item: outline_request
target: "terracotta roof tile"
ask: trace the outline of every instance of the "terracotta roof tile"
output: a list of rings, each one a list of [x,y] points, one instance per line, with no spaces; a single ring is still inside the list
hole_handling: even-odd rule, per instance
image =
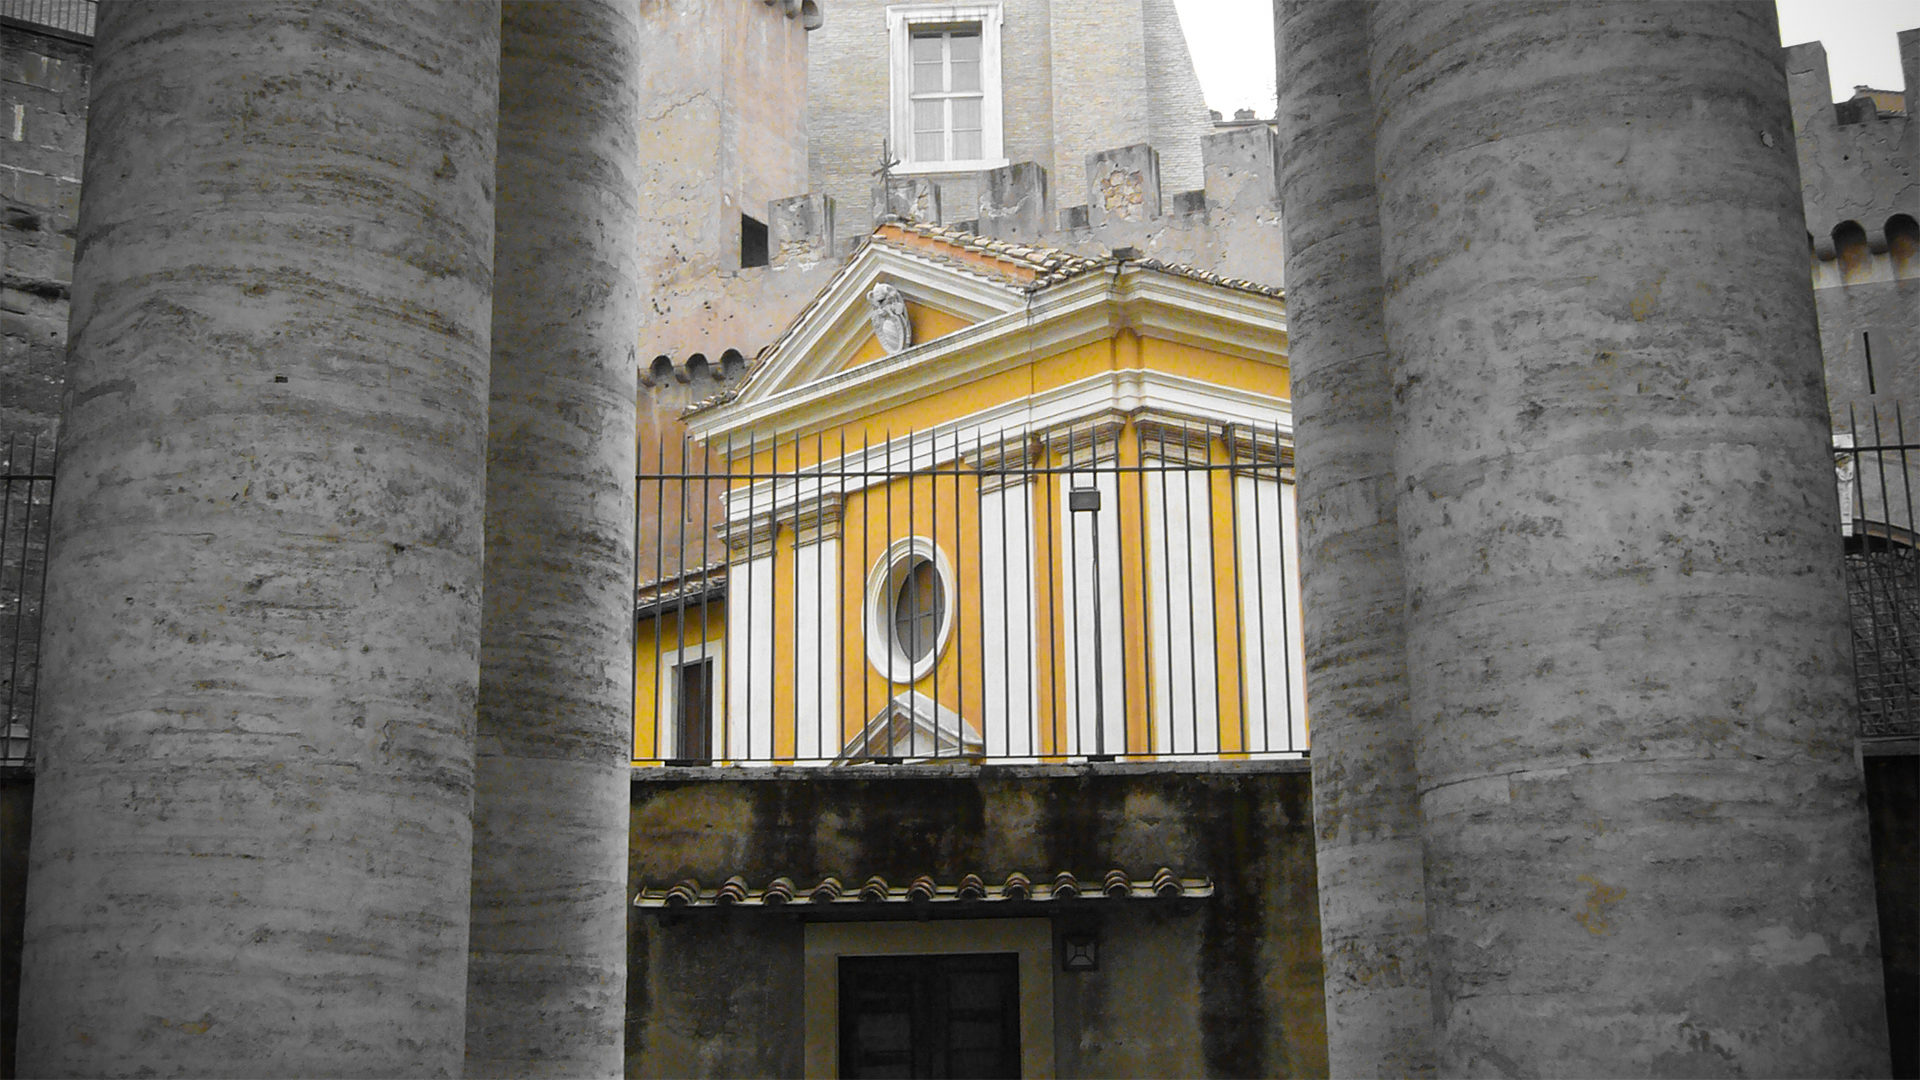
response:
[[[1204,898],[1214,894],[1211,878],[1176,876],[1169,868],[1161,867],[1148,879],[1134,879],[1116,867],[1094,881],[1082,881],[1069,871],[1060,870],[1036,885],[1023,871],[1010,872],[1002,882],[988,884],[979,874],[967,873],[948,885],[927,874],[918,875],[905,885],[894,885],[878,874],[867,877],[858,888],[847,888],[839,876],[827,875],[808,888],[797,887],[792,876],[776,876],[763,888],[753,888],[742,875],[732,875],[717,888],[703,888],[697,880],[685,879],[668,886],[643,888],[632,903],[639,908],[724,907],[843,907],[859,905],[1032,902]]]

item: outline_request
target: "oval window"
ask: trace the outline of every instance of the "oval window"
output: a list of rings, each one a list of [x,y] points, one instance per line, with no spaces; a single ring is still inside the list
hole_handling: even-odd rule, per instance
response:
[[[893,542],[871,568],[866,582],[864,618],[867,654],[875,670],[893,683],[915,683],[932,671],[953,633],[955,592],[953,570],[938,547],[927,537],[912,537]]]
[[[893,629],[895,645],[910,662],[917,663],[933,651],[945,613],[944,588],[933,561],[917,556],[900,576],[894,607]]]

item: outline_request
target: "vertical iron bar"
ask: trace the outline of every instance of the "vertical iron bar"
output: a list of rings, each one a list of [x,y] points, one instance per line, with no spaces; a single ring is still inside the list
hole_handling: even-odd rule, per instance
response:
[[[1906,608],[1899,602],[1911,595],[1909,591],[1898,587],[1900,583],[1896,578],[1893,591],[1896,598],[1893,613],[1893,625],[1897,631],[1900,665],[1899,693],[1894,716],[1911,720],[1914,714],[1913,625],[1908,621]],[[1896,437],[1905,515],[1900,527],[1911,537],[1914,524],[1912,509],[1911,475],[1909,470],[1908,443],[1904,433],[1904,415],[1900,402],[1894,402]],[[1914,552],[1909,546],[1905,551],[1904,566],[1889,560],[1891,571],[1896,574],[1910,574]],[[1893,516],[1890,506],[1886,512],[1890,520]],[[1894,550],[1889,542],[1889,556]],[[1884,473],[1884,454],[1881,467]]]
[[[960,430],[956,427],[952,435],[954,453],[952,466],[954,505],[952,509],[955,595],[953,602],[954,625],[952,632],[956,651],[955,668],[957,674],[954,710],[959,719],[956,728],[956,754],[964,757],[966,723],[965,688],[967,681],[964,640],[968,627],[964,625],[964,523],[961,471]]]
[[[1191,494],[1193,467],[1191,456],[1191,433],[1189,421],[1185,417],[1181,421],[1182,480],[1184,529],[1187,540],[1187,551],[1184,569],[1187,580],[1187,607],[1189,661],[1188,674],[1190,705],[1190,750],[1197,753],[1199,742],[1198,738],[1197,621],[1195,611],[1196,597],[1194,563],[1195,536],[1192,515]]]
[[[13,724],[17,695],[21,626],[21,610],[24,606],[24,567],[30,552],[31,540],[31,517],[29,513],[19,553],[22,569],[22,595],[16,598],[13,629],[10,646],[12,670],[8,684],[8,702],[4,722],[0,724],[0,754],[5,754],[9,730]],[[14,497],[18,435],[9,433],[4,477],[0,477],[0,574],[4,574],[5,556],[11,537],[11,508]],[[29,480],[29,509],[31,505],[32,486]]]
[[[1215,706],[1213,721],[1216,751],[1220,748],[1221,734],[1220,648],[1221,644],[1218,623],[1218,568],[1214,561],[1216,521],[1212,488],[1214,469],[1212,424],[1206,421],[1202,429],[1204,452],[1203,484],[1205,493],[1204,538],[1208,555],[1209,626],[1213,660],[1212,687]],[[1196,730],[1196,750],[1198,742]]]
[[[873,646],[869,638],[870,629],[865,591],[865,575],[870,564],[869,540],[871,529],[871,512],[873,501],[871,497],[870,430],[863,425],[863,445],[861,462],[862,478],[861,543],[862,551],[859,565],[862,608],[858,616],[860,623],[858,633],[863,653],[870,654]],[[862,710],[860,714],[861,756],[871,756],[869,725],[873,716],[870,699],[872,681],[864,663],[865,657],[857,658],[857,669],[860,674],[862,702]]]
[[[1146,470],[1145,433],[1137,417],[1133,422],[1133,432],[1136,449],[1136,500],[1140,534],[1139,539],[1141,572],[1139,586],[1143,649],[1142,657],[1145,724],[1143,728],[1146,744],[1139,749],[1143,753],[1152,753],[1156,720],[1154,716],[1153,638],[1156,628],[1151,612],[1150,582],[1152,557],[1161,544],[1152,540],[1145,474]]]
[[[51,513],[54,494],[54,468],[57,464],[57,443],[50,440],[49,448],[56,457],[50,464],[45,480],[48,486],[47,514],[40,563],[40,586],[36,607],[33,673],[33,694],[30,700],[27,717],[26,762],[31,765],[37,727],[37,702],[42,670],[45,612],[45,599],[51,550]],[[30,506],[34,488],[31,480],[29,486]]]
[[[755,641],[753,615],[755,587],[753,581],[755,511],[757,475],[757,431],[750,429],[747,463],[747,507],[745,549],[742,586],[746,596],[745,612],[746,620],[742,636],[745,647],[742,713],[743,740],[746,760],[752,757],[754,723],[753,674]]]
[[[1107,757],[1104,735],[1104,706],[1105,690],[1103,664],[1104,625],[1101,600],[1102,582],[1101,574],[1099,518],[1102,510],[1095,510],[1090,514],[1092,531],[1091,569],[1093,609],[1093,692],[1095,696],[1095,754],[1103,758]],[[1099,474],[1097,458],[1089,461],[1096,496],[1099,492],[1098,484]]]
[[[1251,726],[1249,722],[1247,704],[1247,668],[1249,655],[1245,645],[1245,592],[1242,579],[1243,554],[1239,522],[1236,462],[1237,456],[1233,428],[1222,430],[1226,448],[1226,467],[1231,535],[1231,555],[1233,572],[1232,618],[1235,640],[1240,743],[1242,751],[1251,751]],[[1257,488],[1258,440],[1257,428],[1249,427],[1248,434],[1251,464],[1256,468],[1254,484]]]
[[[1071,600],[1064,606],[1070,614],[1074,629],[1071,651],[1072,673],[1072,697],[1075,707],[1070,730],[1076,750],[1085,753],[1081,741],[1085,691],[1081,662],[1081,642],[1087,631],[1080,616],[1079,601],[1081,597],[1078,563],[1079,532],[1077,515],[1071,510],[1071,492],[1076,486],[1076,469],[1078,462],[1075,427],[1071,422],[1068,428],[1063,490],[1066,494],[1063,531],[1067,535],[1069,552],[1067,570]]]
[[[800,430],[796,428],[793,434],[792,493],[792,543],[790,605],[791,639],[790,650],[792,669],[789,676],[789,691],[792,701],[793,758],[797,760],[801,724],[799,712],[801,705],[800,680],[801,676],[800,619],[799,613],[801,586],[800,576],[801,552],[801,486],[802,482]],[[776,448],[775,463],[778,471]],[[776,536],[778,514],[776,510]]]
[[[1062,556],[1058,544],[1051,542],[1054,522],[1059,518],[1056,496],[1053,445],[1053,430],[1045,433],[1042,476],[1046,494],[1047,520],[1043,523],[1050,534],[1049,555],[1046,562],[1048,576],[1047,587],[1049,654],[1049,676],[1048,680],[1050,725],[1054,739],[1053,752],[1057,755],[1064,755],[1061,727],[1064,701],[1059,689],[1060,648],[1067,644],[1055,613],[1056,582],[1056,567]]]
[[[1276,480],[1276,535],[1280,537],[1280,630],[1281,640],[1279,649],[1282,671],[1283,710],[1281,715],[1287,719],[1288,751],[1297,751],[1303,749],[1294,743],[1291,711],[1293,707],[1291,688],[1294,678],[1304,678],[1304,672],[1296,672],[1292,669],[1291,634],[1288,617],[1295,612],[1296,599],[1290,595],[1286,540],[1289,524],[1285,511],[1284,482],[1280,450],[1280,432],[1277,420],[1274,426],[1274,464]]]
[[[1006,494],[1006,430],[1002,429],[998,434],[996,453],[1000,462],[1000,486],[994,490],[1000,497],[1000,674],[1000,707],[1005,710],[1000,720],[1000,746],[1010,753],[1014,750],[1014,595],[1008,583],[1015,565],[1006,555],[1006,530],[1013,513],[1008,508],[1013,497]],[[1033,650],[1029,648],[1025,662],[1029,683],[1033,674]],[[1027,491],[1027,481],[1032,477],[1021,477],[1020,497],[1032,500]],[[1034,587],[1030,566],[1027,575],[1027,591]],[[1033,604],[1027,605],[1027,617],[1033,617]]]
[[[892,587],[893,505],[893,487],[895,479],[892,457],[894,439],[889,429],[885,446],[886,508],[886,531],[882,562],[889,564],[882,568],[876,613],[880,640],[885,646],[887,690],[882,712],[888,715],[883,729],[886,737],[888,759],[895,756],[892,715],[896,694],[894,684],[896,645],[894,641],[891,618],[894,600]],[[911,482],[909,478],[909,498],[911,494]]]
[[[1255,561],[1253,570],[1256,598],[1256,614],[1259,630],[1258,658],[1262,708],[1261,721],[1264,748],[1271,751],[1271,720],[1274,710],[1268,675],[1268,661],[1273,645],[1265,624],[1264,584],[1268,569],[1264,561],[1260,538],[1265,536],[1261,511],[1261,493],[1260,450],[1256,426],[1253,453],[1253,526],[1256,539]],[[1277,513],[1284,521],[1284,502],[1278,495],[1279,452],[1276,441],[1275,453]],[[1285,549],[1283,536],[1280,549],[1281,573],[1285,577]],[[1290,717],[1290,696],[1281,714]],[[1289,746],[1291,750],[1291,726],[1289,721]],[[1282,630],[1284,636],[1285,619],[1283,615]],[[1278,438],[1277,423],[1275,433]]]
[[[820,751],[828,742],[828,608],[828,477],[828,429],[822,427],[814,436],[814,640],[818,653],[814,653],[814,667],[821,670],[814,676],[814,757],[820,757]],[[840,655],[836,645],[832,655]],[[793,748],[798,756],[800,748]]]
[[[676,667],[676,677],[682,684],[676,687],[676,713],[686,712],[684,671],[687,660],[686,606],[689,580],[686,555],[687,492],[690,467],[691,435],[683,432],[680,455],[679,510],[677,525],[677,543],[676,562],[678,570],[676,629],[677,648],[680,662]],[[676,744],[681,732],[676,731]],[[657,629],[661,620],[655,620]],[[676,716],[676,727],[680,718]]]
[[[935,428],[927,437],[927,543],[933,563],[933,587],[944,593],[948,585],[941,577],[939,558],[941,551],[941,432]],[[933,758],[941,754],[941,618],[933,620],[933,640],[927,649],[927,657],[933,661],[927,668],[933,687]],[[920,646],[920,609],[914,606],[914,646]],[[909,728],[908,740],[918,740],[921,728]],[[906,503],[906,513],[912,513],[915,503]]]
[[[710,544],[712,536],[713,478],[710,453],[703,442],[700,467],[701,489],[700,500],[702,519],[700,530],[701,565],[700,624],[700,662],[708,673],[703,705],[707,715],[702,726],[707,745],[697,748],[694,757],[703,764],[710,763],[712,756],[712,743],[716,731],[714,682],[723,678],[724,648],[721,663],[714,662],[711,650],[713,574]]]
[[[1164,578],[1162,593],[1163,610],[1161,624],[1164,631],[1163,651],[1167,660],[1166,689],[1168,696],[1165,724],[1168,735],[1168,751],[1177,754],[1177,685],[1172,636],[1174,625],[1171,602],[1173,589],[1171,555],[1170,501],[1167,488],[1170,465],[1166,450],[1167,424],[1163,423],[1156,428],[1156,442],[1159,450],[1157,471],[1160,489],[1161,533],[1160,558]]]
[[[634,712],[634,740],[630,748],[632,758],[638,759],[639,704],[637,691],[640,660],[638,650],[638,603],[642,569],[641,565],[640,530],[643,493],[640,484],[643,462],[641,458],[641,440],[636,432],[636,473],[633,491],[633,510],[631,599],[634,609],[629,618],[630,690],[629,699],[630,707]],[[661,757],[658,724],[656,719],[654,746],[655,756]]]
[[[651,708],[654,718],[654,755],[664,762],[667,758],[684,756],[678,744],[679,732],[673,729],[676,717],[664,715],[662,706],[667,696],[661,669],[664,645],[663,593],[664,567],[664,478],[666,471],[664,453],[665,431],[656,431],[656,453],[654,482],[656,490],[655,544],[656,552],[656,570],[653,581],[652,623],[654,628],[655,654],[653,668],[655,684]],[[668,754],[666,744],[670,733],[674,741],[673,754]]]
[[[1116,429],[1113,456],[1109,470],[1114,480],[1114,532],[1116,539],[1116,593],[1114,601],[1120,605],[1118,619],[1121,630],[1119,643],[1120,679],[1120,711],[1122,727],[1119,752],[1124,754],[1130,751],[1131,731],[1129,701],[1131,659],[1126,639],[1125,576],[1127,563],[1125,552],[1124,515],[1122,511],[1122,488],[1123,472],[1119,454],[1121,435],[1120,429]]]
[[[1881,542],[1888,559],[1878,560],[1872,557],[1872,537],[1870,533],[1862,537],[1863,560],[1869,581],[1884,591],[1886,619],[1881,619],[1880,604],[1874,600],[1874,618],[1875,672],[1881,697],[1882,715],[1891,697],[1894,683],[1885,668],[1888,653],[1897,650],[1899,670],[1896,674],[1901,684],[1905,681],[1905,648],[1897,619],[1899,607],[1897,581],[1891,565],[1894,553],[1888,488],[1886,480],[1885,443],[1877,403],[1871,406],[1874,426],[1874,455],[1881,499],[1879,507],[1884,535]],[[1891,651],[1882,645],[1883,621],[1885,633],[1894,647]],[[1866,720],[1866,709],[1859,708],[1860,720]]]

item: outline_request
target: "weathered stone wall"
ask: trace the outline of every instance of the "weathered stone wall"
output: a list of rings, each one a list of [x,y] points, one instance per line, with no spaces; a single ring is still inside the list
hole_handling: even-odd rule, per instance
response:
[[[9,25],[0,36],[0,182],[5,217],[0,222],[0,250],[4,250],[4,270],[0,280],[0,434],[51,435],[57,422],[66,351],[68,315],[92,49],[90,45]]]
[[[950,770],[937,767],[741,772],[644,772],[633,781],[632,891],[694,877],[711,888],[736,873],[758,886],[781,874],[808,884],[829,873],[855,885],[876,873],[900,885],[923,873],[949,883],[969,871],[997,881],[1016,868],[1031,875],[1067,869],[1084,878],[1118,867],[1144,877],[1160,866],[1215,881],[1215,895],[1194,901],[1091,901],[1076,911],[1057,910],[1055,926],[1099,932],[1099,970],[1053,973],[1056,1058],[1060,1076],[1317,1076],[1326,1074],[1308,776],[1297,762],[1266,765],[1120,766],[1090,770],[1046,767]],[[627,1073],[631,1076],[799,1075],[803,1045],[802,920],[776,909],[667,911],[632,910]]]
[[[1920,198],[1920,125],[1910,111],[1905,115],[1848,117],[1845,124],[1830,97],[1830,74],[1824,46],[1818,41],[1787,47],[1785,57],[1808,230],[1817,239],[1830,236],[1834,227],[1848,220],[1856,221],[1870,233],[1883,228],[1886,218],[1895,213],[1914,213]],[[1909,103],[1917,90],[1915,68],[1920,61],[1920,29],[1900,34],[1903,67],[1907,72]]]
[[[642,76],[638,146],[642,214],[636,238],[646,302],[641,311],[639,370],[657,353],[681,357],[719,341],[715,355],[728,344],[734,318],[759,328],[755,305],[747,302],[716,313],[715,301],[741,271],[741,213],[766,223],[769,202],[807,191],[808,124],[806,70],[810,35],[802,18],[788,16],[785,6],[718,0],[673,0],[642,5],[642,54],[649,58]]]
[[[1830,407],[1836,432],[1848,432],[1854,415],[1860,418],[1863,441],[1871,441],[1870,419],[1876,410],[1890,417],[1892,404],[1920,410],[1920,255],[1911,236],[1900,236],[1895,216],[1920,221],[1920,121],[1910,108],[1920,87],[1920,29],[1899,35],[1909,108],[1904,116],[1838,108],[1830,99],[1829,70],[1824,47],[1816,41],[1785,49],[1785,63],[1791,98]]]

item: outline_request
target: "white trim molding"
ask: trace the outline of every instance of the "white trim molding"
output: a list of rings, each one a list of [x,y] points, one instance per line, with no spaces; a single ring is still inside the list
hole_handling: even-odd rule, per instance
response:
[[[889,5],[886,10],[889,62],[889,126],[892,150],[899,163],[892,171],[904,175],[941,172],[976,172],[1005,166],[1002,91],[1001,32],[1003,13],[999,0],[965,3],[906,3]],[[921,161],[915,160],[909,94],[912,71],[910,39],[914,26],[952,26],[958,24],[977,24],[981,30],[982,156],[978,159]]]

